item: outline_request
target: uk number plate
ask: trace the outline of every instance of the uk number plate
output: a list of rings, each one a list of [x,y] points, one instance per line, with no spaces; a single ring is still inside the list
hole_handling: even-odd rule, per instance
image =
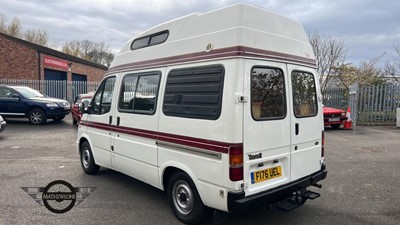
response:
[[[281,166],[277,166],[277,167],[268,168],[263,170],[255,171],[251,173],[251,180],[252,184],[257,183],[282,176],[282,171]]]
[[[335,122],[340,121],[340,118],[329,118],[329,122]]]

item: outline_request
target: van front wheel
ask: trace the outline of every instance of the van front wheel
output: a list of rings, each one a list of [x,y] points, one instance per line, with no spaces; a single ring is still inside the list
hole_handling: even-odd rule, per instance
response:
[[[100,167],[95,163],[94,159],[89,143],[86,141],[84,141],[81,146],[80,149],[80,157],[81,165],[85,173],[90,174],[96,174],[99,170]]]
[[[209,210],[202,202],[200,198],[197,190],[192,180],[187,174],[182,172],[178,172],[173,175],[170,179],[168,184],[167,193],[168,201],[173,212],[178,219],[184,223],[189,224],[197,224],[203,221],[207,216]]]

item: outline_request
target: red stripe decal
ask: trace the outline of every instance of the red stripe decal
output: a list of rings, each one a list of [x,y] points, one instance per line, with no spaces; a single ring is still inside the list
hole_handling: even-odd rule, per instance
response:
[[[181,145],[203,149],[216,152],[228,154],[231,147],[239,147],[243,145],[242,143],[229,143],[221,142],[210,140],[178,135],[158,132],[126,127],[118,126],[95,122],[81,121],[80,126],[86,126],[104,130],[112,131],[141,137],[157,140],[168,142]]]
[[[267,59],[280,60],[284,60],[296,63],[304,64],[310,66],[314,68],[316,67],[316,61],[313,59],[294,55],[271,51],[260,49],[253,48],[242,46],[235,46],[226,48],[216,49],[210,52],[199,52],[168,57],[137,62],[120,65],[110,68],[107,72],[107,74],[115,72],[135,69],[147,67],[159,66],[163,66],[169,64],[198,61],[201,60],[205,60],[228,57],[235,57],[239,56],[246,57],[254,57]]]

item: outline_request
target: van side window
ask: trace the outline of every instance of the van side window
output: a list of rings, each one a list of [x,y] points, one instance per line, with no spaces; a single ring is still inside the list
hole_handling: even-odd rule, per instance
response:
[[[251,73],[251,105],[252,117],[256,120],[265,120],[282,119],[286,117],[286,100],[285,85],[284,74],[282,70],[278,68],[253,67]]]
[[[151,114],[155,113],[157,97],[159,86],[160,77],[160,73],[156,72],[151,73],[137,74],[129,74],[124,77],[122,81],[120,94],[119,99],[118,107],[119,111],[124,112],[129,112]]]
[[[112,99],[114,88],[115,81],[115,77],[110,77],[103,81],[98,90],[93,98],[93,103],[92,101],[93,107],[93,113],[96,114],[104,114],[109,112],[111,108]]]
[[[307,72],[297,71],[293,71],[292,74],[293,101],[294,113],[296,117],[308,117],[317,115],[317,98],[315,80],[313,74]]]
[[[134,40],[131,45],[131,50],[135,50],[138,49],[155,45],[163,43],[166,41],[169,35],[169,31],[167,30],[165,30],[160,32],[148,35],[149,36],[142,37]]]
[[[165,115],[179,117],[214,120],[218,119],[221,113],[222,99],[224,79],[224,67],[221,65],[213,65],[211,66],[195,67],[180,69],[174,69],[169,72],[166,84],[163,106],[163,111]]]

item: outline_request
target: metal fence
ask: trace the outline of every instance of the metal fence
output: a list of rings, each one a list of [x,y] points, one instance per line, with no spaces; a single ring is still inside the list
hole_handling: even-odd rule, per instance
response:
[[[354,91],[354,98],[351,99],[352,115],[354,111],[357,115],[352,116],[353,122],[355,122],[359,125],[396,125],[396,109],[400,107],[400,84],[386,84],[384,85],[379,85],[364,87],[357,87]],[[349,94],[347,89],[335,88],[324,90],[323,98],[323,102],[325,106],[342,109],[346,109],[349,103]]]
[[[348,105],[348,91],[347,89],[339,88],[336,87],[334,88],[325,89],[323,93],[323,103],[325,106],[340,109],[346,109]]]
[[[72,104],[76,96],[80,94],[85,93],[96,90],[96,89],[100,83],[98,82],[74,81],[69,81],[47,80],[29,80],[7,79],[0,79],[0,85],[17,86],[27,86],[39,91],[44,94],[48,96],[62,99],[66,100]]]
[[[358,97],[357,101],[358,109],[358,114],[357,125],[396,125],[396,109],[400,107],[400,85],[386,84],[388,85],[381,85],[366,87],[360,87],[358,91]]]

